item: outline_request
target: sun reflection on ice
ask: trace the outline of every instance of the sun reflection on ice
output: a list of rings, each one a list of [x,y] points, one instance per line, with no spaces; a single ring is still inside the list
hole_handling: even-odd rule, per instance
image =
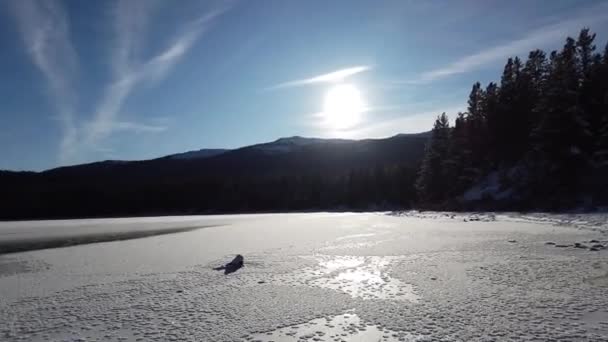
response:
[[[356,298],[371,299],[390,299],[417,302],[419,298],[411,284],[404,283],[397,279],[392,278],[389,274],[389,266],[393,257],[385,257],[333,256],[319,255],[315,257],[318,263],[319,267],[306,269],[304,274],[306,278],[305,282],[310,285],[344,292]]]

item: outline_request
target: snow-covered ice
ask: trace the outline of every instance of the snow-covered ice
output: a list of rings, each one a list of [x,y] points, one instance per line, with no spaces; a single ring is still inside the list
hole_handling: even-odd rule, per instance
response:
[[[0,223],[1,244],[51,238],[89,242],[86,237],[91,234],[116,236],[120,240],[0,255],[0,340],[5,341],[338,341],[496,341],[537,340],[608,341],[608,248],[608,233],[605,214],[473,214],[408,212],[404,213],[322,213],[169,217]],[[227,276],[211,269],[232,259],[237,253],[245,256],[245,267]],[[123,240],[126,231],[164,231],[188,227],[175,233]]]
[[[242,336],[245,341],[282,342],[300,341],[304,340],[321,341],[331,341],[340,342],[347,341],[354,342],[377,341],[386,342],[409,341],[420,341],[424,336],[415,336],[403,331],[397,332],[386,329],[382,329],[372,324],[365,324],[355,313],[346,313],[332,317],[327,317],[316,319],[306,323],[283,328],[268,332]]]

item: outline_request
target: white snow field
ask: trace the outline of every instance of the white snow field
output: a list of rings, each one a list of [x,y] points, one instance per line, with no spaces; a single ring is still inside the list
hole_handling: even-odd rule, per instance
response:
[[[608,341],[608,248],[606,215],[497,214],[409,213],[326,213],[165,217],[0,223],[0,246],[44,247],[44,243],[73,246],[0,255],[0,341],[437,341]],[[238,253],[245,257],[245,267],[229,275],[211,269],[229,261]],[[159,230],[165,234],[141,237],[128,232]]]

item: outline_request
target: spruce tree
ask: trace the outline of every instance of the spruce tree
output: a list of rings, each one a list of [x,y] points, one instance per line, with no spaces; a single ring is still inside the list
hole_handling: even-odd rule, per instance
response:
[[[447,177],[444,166],[444,162],[448,156],[449,148],[450,130],[448,116],[444,113],[437,117],[434,126],[432,130],[431,137],[425,148],[425,153],[416,184],[416,188],[420,200],[424,203],[436,203],[445,199],[450,181]]]
[[[521,83],[523,88],[522,91],[525,97],[524,106],[528,136],[528,143],[527,150],[532,149],[530,135],[531,131],[537,126],[541,118],[541,114],[538,110],[538,104],[541,98],[545,95],[545,91],[548,69],[546,55],[542,50],[535,50],[530,52],[528,58],[522,71],[522,78]]]
[[[594,52],[596,47],[593,43],[596,36],[596,33],[590,34],[588,28],[582,29],[576,42],[576,48],[580,74],[582,83],[585,79],[589,78],[592,65],[593,61]]]
[[[509,117],[505,118],[508,138],[511,142],[506,150],[505,159],[510,166],[518,162],[529,148],[529,122],[528,122],[533,105],[530,104],[530,87],[529,81],[525,76],[523,69],[523,65],[518,56],[514,58],[511,78],[512,86],[512,90],[511,98],[512,102],[510,106]]]
[[[540,158],[543,164],[541,170],[543,174],[537,175],[542,191],[553,192],[565,197],[575,190],[584,162],[582,147],[584,143],[588,128],[579,101],[579,74],[577,66],[576,45],[574,39],[568,38],[564,47],[559,53],[551,53],[550,71],[547,80],[546,92],[540,102],[539,109],[542,114],[542,118],[538,127],[535,131],[535,140],[537,151],[536,158]]]
[[[595,138],[595,144],[594,157],[595,165],[599,166],[602,170],[608,171],[608,82],[606,81],[608,78],[608,44],[607,44],[602,55],[596,59],[593,80],[594,78],[595,101],[594,114],[598,116],[594,121],[594,123],[597,127]]]
[[[568,37],[561,51],[552,51],[548,56],[541,50],[531,51],[524,63],[517,57],[507,59],[499,85],[490,82],[484,90],[478,81],[473,86],[469,95],[467,112],[458,114],[453,130],[441,116],[435,123],[432,140],[429,144],[417,185],[421,198],[428,202],[440,202],[460,195],[490,172],[498,171],[505,174],[518,174],[519,180],[515,187],[520,194],[532,200],[544,199],[543,206],[548,207],[552,199],[560,200],[574,199],[580,195],[593,195],[608,201],[608,142],[608,44],[601,54],[595,52],[595,35],[584,27],[576,40]],[[517,177],[507,176],[511,181]]]
[[[486,125],[486,137],[485,141],[487,150],[489,165],[490,168],[497,167],[500,161],[497,136],[499,136],[502,129],[499,114],[499,89],[496,83],[490,82],[486,87],[484,99],[482,104]]]
[[[473,181],[467,177],[466,172],[470,167],[472,158],[468,143],[466,115],[462,112],[458,112],[455,121],[454,126],[451,132],[449,144],[448,158],[444,161],[447,177],[452,180],[451,182],[448,191],[449,196],[456,196],[462,193],[466,187]]]
[[[467,147],[471,154],[471,163],[469,167],[476,169],[476,173],[480,174],[487,161],[487,137],[486,120],[484,110],[484,102],[485,94],[479,82],[476,82],[473,86],[469,96],[468,105],[468,111],[466,115],[466,131],[467,129],[466,140]]]
[[[512,141],[514,113],[513,106],[516,100],[516,93],[517,91],[515,66],[513,58],[509,58],[506,63],[501,78],[500,89],[497,112],[494,125],[497,129],[492,133],[495,135],[497,159],[498,164],[510,159],[512,147],[511,143]]]
[[[589,29],[585,28],[580,33],[576,43],[576,51],[580,90],[579,93],[579,101],[582,112],[582,117],[587,125],[585,128],[585,134],[581,136],[581,141],[582,149],[587,156],[593,155],[594,143],[594,137],[597,136],[597,128],[600,123],[600,119],[597,106],[598,98],[597,92],[601,86],[605,81],[597,78],[601,64],[601,57],[594,53],[596,48],[593,43],[596,35],[589,33]]]

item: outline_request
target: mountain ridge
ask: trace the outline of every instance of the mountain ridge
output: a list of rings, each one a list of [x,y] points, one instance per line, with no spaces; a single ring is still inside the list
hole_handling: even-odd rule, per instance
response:
[[[43,173],[61,169],[84,166],[103,165],[116,165],[166,159],[180,159],[187,160],[208,158],[217,156],[226,153],[251,148],[263,149],[267,147],[280,145],[281,146],[288,146],[299,147],[309,145],[324,143],[339,143],[373,141],[377,141],[399,137],[430,137],[430,131],[416,133],[400,133],[389,137],[381,138],[348,139],[340,138],[324,138],[297,136],[282,137],[272,141],[243,146],[231,149],[225,148],[204,148],[183,152],[179,152],[148,159],[118,160],[109,159],[69,165],[63,165],[39,171],[27,170],[20,170],[0,169],[0,172],[8,172]]]
[[[414,197],[413,183],[428,137],[424,134],[400,135],[387,138],[355,140],[293,137],[281,138],[272,142],[246,146],[197,158],[174,158],[176,154],[148,160],[130,161],[104,161],[56,168],[40,172],[0,172],[0,187],[5,191],[0,200],[0,219],[52,218],[187,214],[191,213],[311,210],[332,210],[337,207],[358,209],[372,205],[376,207],[389,205],[402,208],[408,206]]]

